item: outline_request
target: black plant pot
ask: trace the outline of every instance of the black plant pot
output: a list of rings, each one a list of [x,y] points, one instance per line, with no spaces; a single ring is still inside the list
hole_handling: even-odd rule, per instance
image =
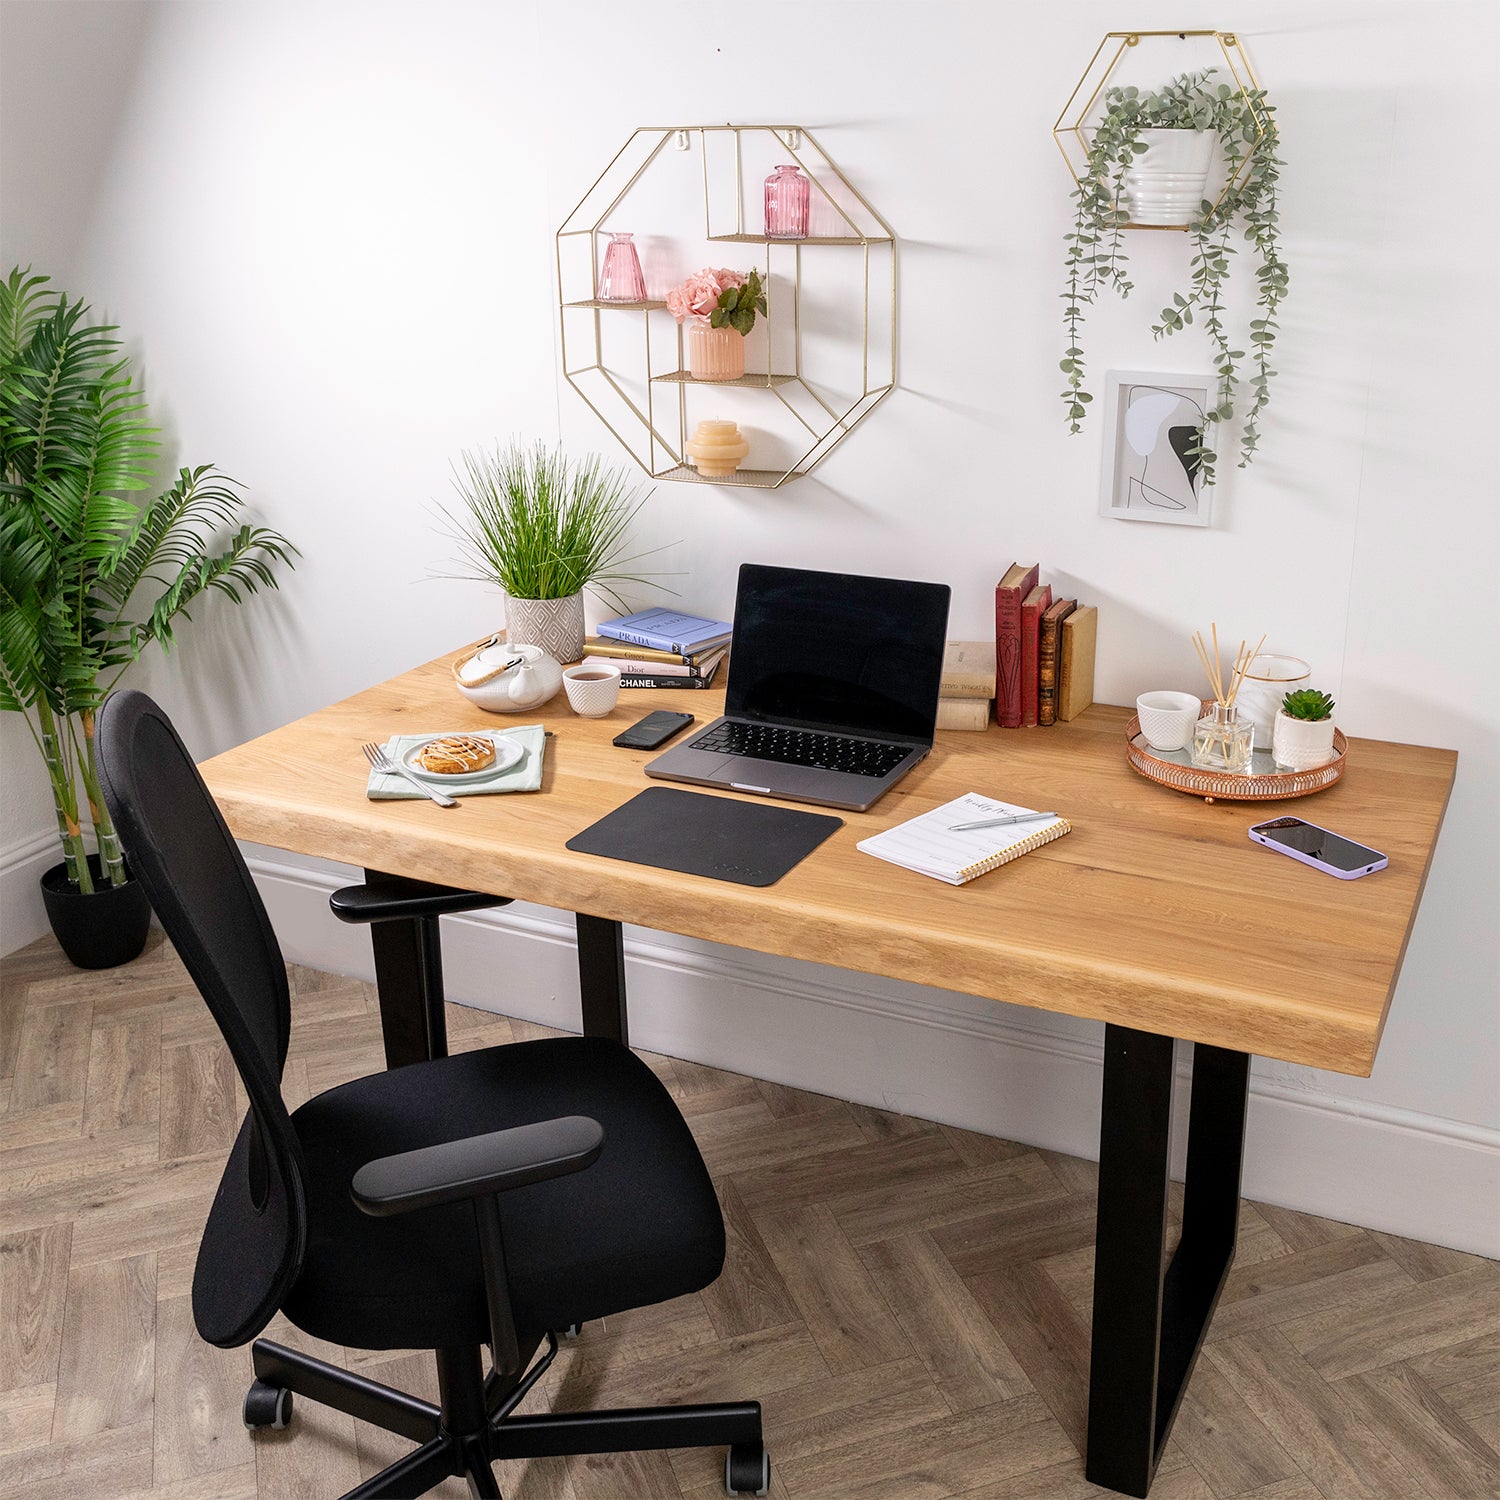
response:
[[[148,934],[152,908],[141,885],[132,878],[119,887],[105,884],[98,855],[90,855],[89,864],[96,887],[92,893],[82,894],[68,880],[66,864],[61,863],[44,872],[40,882],[49,922],[63,952],[75,966],[86,969],[110,968],[129,962],[142,953]]]

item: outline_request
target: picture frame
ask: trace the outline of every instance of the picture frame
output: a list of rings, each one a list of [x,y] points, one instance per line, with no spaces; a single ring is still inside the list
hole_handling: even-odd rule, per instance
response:
[[[1209,374],[1151,371],[1111,371],[1107,374],[1100,513],[1115,519],[1207,528],[1212,520],[1213,487],[1203,485],[1196,461],[1185,454],[1188,448],[1196,445],[1204,422],[1215,404],[1215,382]]]

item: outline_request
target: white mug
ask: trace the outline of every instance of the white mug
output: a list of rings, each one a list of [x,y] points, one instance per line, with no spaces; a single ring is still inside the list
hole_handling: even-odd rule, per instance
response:
[[[1201,701],[1195,694],[1173,691],[1154,691],[1139,696],[1136,701],[1141,730],[1154,750],[1168,752],[1182,749],[1190,743],[1195,725],[1202,712]]]
[[[620,691],[621,674],[617,668],[603,663],[586,661],[568,668],[563,673],[563,685],[570,705],[577,714],[586,717],[601,717],[610,713],[617,703]]]

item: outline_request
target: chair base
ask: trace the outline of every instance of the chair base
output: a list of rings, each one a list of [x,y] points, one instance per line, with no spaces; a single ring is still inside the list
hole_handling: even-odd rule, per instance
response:
[[[770,1472],[763,1445],[761,1410],[758,1402],[720,1403],[521,1416],[510,1414],[555,1357],[557,1339],[548,1335],[548,1352],[523,1376],[506,1384],[483,1376],[480,1348],[436,1350],[442,1403],[438,1406],[263,1338],[251,1346],[256,1379],[245,1406],[249,1425],[274,1425],[270,1412],[289,1415],[287,1403],[274,1393],[289,1391],[419,1443],[414,1451],[347,1493],[343,1500],[424,1495],[448,1477],[464,1477],[473,1497],[501,1499],[491,1466],[497,1460],[700,1446],[727,1446],[726,1487],[729,1494],[765,1494]]]

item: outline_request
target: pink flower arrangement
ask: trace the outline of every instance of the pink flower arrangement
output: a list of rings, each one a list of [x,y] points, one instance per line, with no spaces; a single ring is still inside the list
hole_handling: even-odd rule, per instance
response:
[[[719,306],[719,298],[724,291],[745,286],[746,277],[734,271],[723,268],[704,268],[687,276],[683,283],[668,292],[666,299],[668,309],[679,324],[691,318],[707,320]]]

